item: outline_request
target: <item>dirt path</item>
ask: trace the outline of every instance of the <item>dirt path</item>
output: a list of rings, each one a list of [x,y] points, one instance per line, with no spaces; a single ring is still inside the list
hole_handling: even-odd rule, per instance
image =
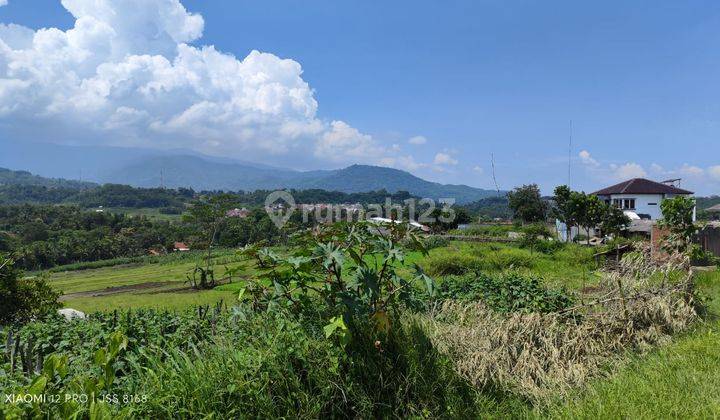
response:
[[[104,289],[87,291],[64,294],[59,300],[63,301],[71,299],[89,297],[97,297],[124,293],[154,289],[169,285],[178,284],[178,282],[168,281],[163,282],[150,282],[132,285],[108,287]]]

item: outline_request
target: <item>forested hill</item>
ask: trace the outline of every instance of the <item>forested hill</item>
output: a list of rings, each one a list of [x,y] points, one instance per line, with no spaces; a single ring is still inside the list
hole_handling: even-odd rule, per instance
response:
[[[97,186],[95,183],[64,179],[60,178],[48,178],[35,175],[27,171],[15,171],[4,168],[0,168],[0,186],[14,185],[29,186],[38,186],[54,188],[85,189]]]
[[[111,184],[100,185],[84,182],[45,178],[23,171],[11,171],[0,168],[0,205],[15,204],[72,204],[87,208],[92,207],[159,208],[170,207],[180,210],[188,203],[202,195],[212,195],[222,191],[196,191],[186,188],[140,188],[127,185]],[[297,203],[326,203],[335,204],[344,203],[383,204],[387,197],[398,204],[409,198],[418,198],[405,191],[390,193],[384,190],[349,193],[319,189],[293,190],[293,196]],[[259,190],[251,192],[232,192],[237,198],[238,205],[262,206],[270,190]]]

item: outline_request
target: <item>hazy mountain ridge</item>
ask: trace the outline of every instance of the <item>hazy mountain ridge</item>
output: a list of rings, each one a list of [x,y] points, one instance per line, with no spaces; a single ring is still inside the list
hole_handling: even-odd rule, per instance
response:
[[[458,203],[466,203],[497,195],[496,191],[479,189],[463,185],[448,185],[427,181],[399,169],[365,165],[353,165],[343,169],[331,170],[298,171],[224,158],[212,157],[185,150],[163,151],[148,149],[95,146],[68,146],[52,144],[0,141],[0,146],[5,152],[0,157],[0,167],[26,170],[47,177],[82,179],[102,183],[115,183],[147,188],[163,186],[169,188],[188,187],[198,190],[254,191],[260,189],[319,189],[349,193],[373,191],[384,189],[390,192],[407,191],[416,196],[438,199],[445,198],[455,199]]]

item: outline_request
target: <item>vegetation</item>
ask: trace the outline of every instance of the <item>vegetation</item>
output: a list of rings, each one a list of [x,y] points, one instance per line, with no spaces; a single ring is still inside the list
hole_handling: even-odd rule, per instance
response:
[[[508,193],[508,207],[512,210],[514,218],[525,223],[544,222],[547,215],[547,203],[542,199],[538,185],[532,184],[516,188],[512,191]]]
[[[0,399],[0,417],[98,418],[233,417],[550,417],[665,414],[645,408],[654,392],[670,394],[670,385],[684,387],[681,394],[705,408],[704,412],[661,402],[662,407],[681,416],[716,412],[720,403],[713,388],[673,369],[689,369],[715,383],[720,374],[710,350],[717,344],[716,322],[695,323],[708,312],[717,313],[717,301],[700,296],[695,285],[717,298],[718,273],[688,276],[688,253],[678,247],[666,256],[664,266],[651,259],[648,247],[638,246],[611,271],[603,271],[591,247],[553,241],[543,218],[533,224],[533,206],[515,206],[518,226],[472,225],[461,233],[506,238],[511,230],[522,234],[516,243],[470,243],[423,236],[407,224],[335,223],[306,222],[294,216],[282,230],[274,226],[263,209],[254,206],[246,218],[226,216],[248,194],[188,193],[165,210],[181,208],[184,216],[169,220],[82,210],[80,206],[0,206],[0,243],[19,259],[0,258],[0,301],[18,303],[0,306],[0,389],[17,400]],[[582,193],[559,188],[554,212],[576,226],[598,223],[608,232],[626,222],[614,208]],[[90,312],[86,320],[67,320],[54,316],[60,291],[65,305]],[[177,239],[191,243],[195,251],[147,256],[145,247],[168,249]],[[55,259],[44,265],[21,259],[29,250],[45,247]],[[679,233],[688,212],[679,204],[668,228]],[[31,395],[61,396],[88,395],[89,400],[54,403]],[[50,274],[20,272],[20,267],[53,267]],[[543,201],[530,185],[511,194],[528,194]],[[457,220],[432,226],[443,231],[455,227]]]
[[[691,243],[692,237],[695,233],[697,229],[693,221],[695,203],[693,199],[682,196],[677,196],[670,199],[666,199],[661,202],[661,207],[663,218],[660,222],[660,225],[669,229],[670,233],[665,244],[670,251],[679,251],[683,252],[687,250]]]
[[[48,285],[43,278],[28,279],[22,278],[22,273],[14,267],[14,262],[0,253],[0,303],[0,325],[22,325],[32,320],[41,318],[61,307],[57,302],[59,294]]]
[[[612,234],[617,236],[630,224],[630,220],[619,208],[604,202],[594,195],[588,195],[583,192],[572,191],[568,186],[563,185],[557,187],[554,192],[554,205],[551,212],[553,216],[565,224],[567,232],[566,238],[570,238],[570,230],[574,227],[586,229],[586,238],[590,238],[590,229],[594,227],[600,227],[605,234]]]

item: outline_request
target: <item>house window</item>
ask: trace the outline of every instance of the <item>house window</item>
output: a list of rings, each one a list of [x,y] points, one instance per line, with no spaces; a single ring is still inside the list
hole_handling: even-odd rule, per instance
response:
[[[630,198],[628,199],[613,199],[613,205],[618,208],[625,210],[634,210],[635,208],[635,200],[634,198]]]

